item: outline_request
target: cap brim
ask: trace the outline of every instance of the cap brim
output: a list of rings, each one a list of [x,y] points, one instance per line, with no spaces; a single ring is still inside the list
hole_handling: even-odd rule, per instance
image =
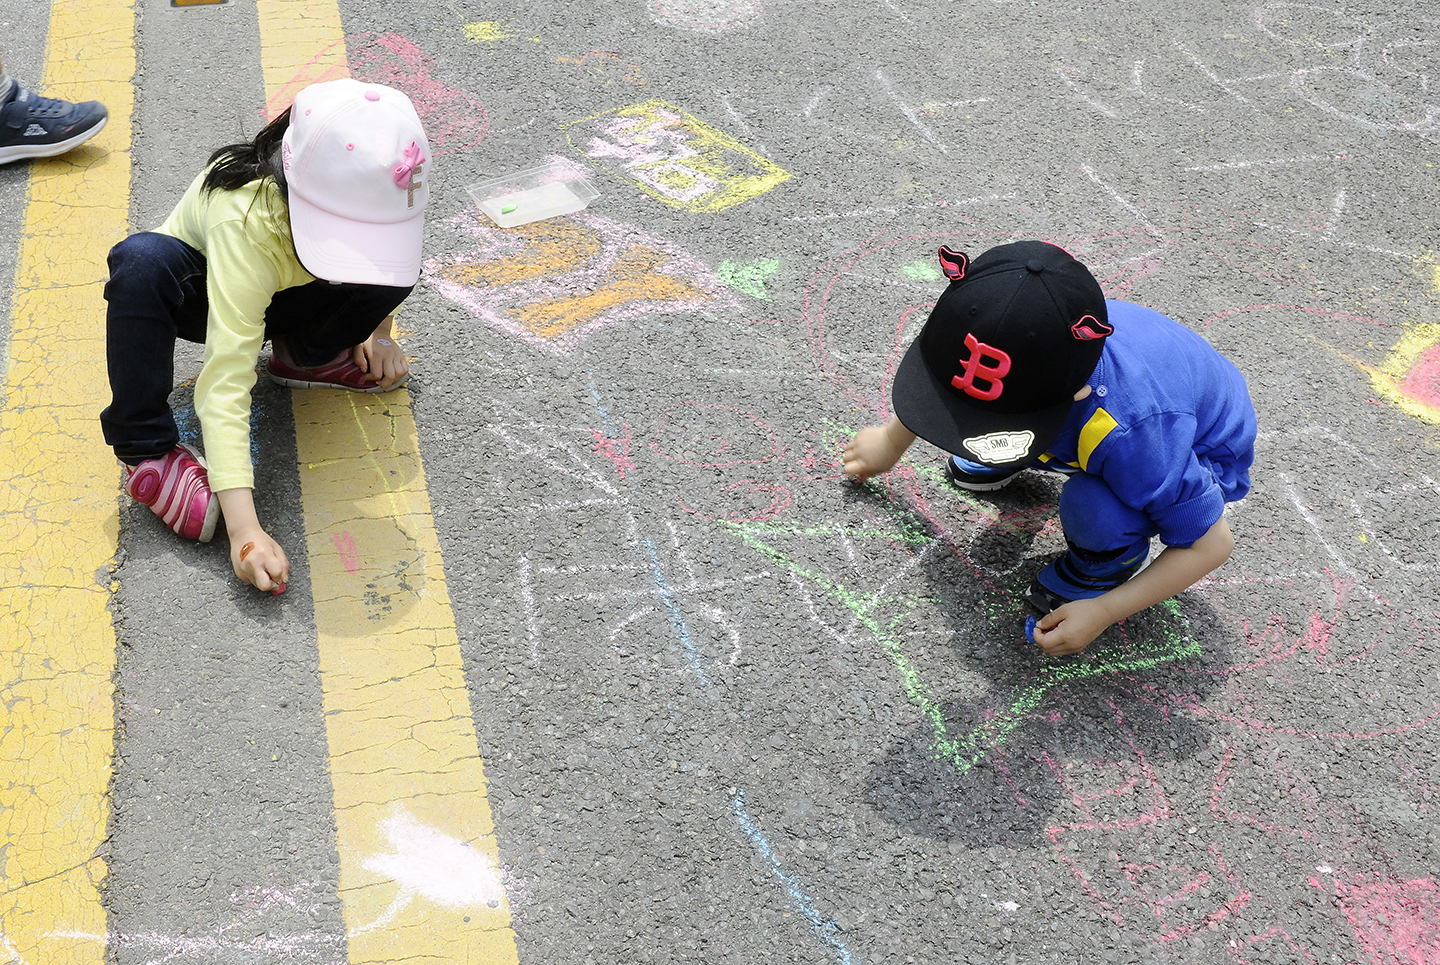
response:
[[[1073,404],[1070,399],[1038,411],[1022,413],[1000,413],[970,405],[956,391],[933,375],[921,355],[921,343],[918,337],[910,346],[895,375],[892,390],[892,405],[896,416],[907,429],[939,448],[962,457],[996,466],[1019,465],[1032,461],[1042,454],[1063,428]],[[1000,458],[992,447],[984,456],[973,443],[977,440],[1008,433],[1020,438],[1027,432],[1032,435],[1022,452],[1005,451],[1006,447],[998,449],[1008,458]]]
[[[409,220],[383,224],[355,221],[336,216],[310,203],[293,191],[289,195],[290,221],[296,252],[302,265],[316,278],[342,283],[408,287],[415,285],[420,273],[424,222],[422,210]]]

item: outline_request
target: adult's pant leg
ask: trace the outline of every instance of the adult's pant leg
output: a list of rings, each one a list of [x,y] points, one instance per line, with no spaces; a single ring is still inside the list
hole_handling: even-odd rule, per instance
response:
[[[107,301],[107,366],[113,399],[100,415],[105,440],[121,460],[131,464],[168,452],[180,439],[168,400],[173,387],[175,339],[204,342],[208,307],[205,289],[206,260],[199,252],[174,237],[146,231],[129,237],[112,248],[108,257],[110,276],[103,293]]]
[[[342,350],[354,347],[369,338],[379,324],[397,308],[414,288],[408,287],[345,284],[335,285],[322,280],[280,291],[273,297],[265,317],[266,338],[282,341],[296,365],[312,367],[328,363]]]

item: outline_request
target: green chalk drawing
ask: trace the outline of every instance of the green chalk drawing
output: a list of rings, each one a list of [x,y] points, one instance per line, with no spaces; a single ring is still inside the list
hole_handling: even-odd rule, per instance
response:
[[[766,540],[789,535],[878,539],[924,548],[936,542],[914,516],[891,503],[898,525],[893,531],[882,527],[805,526],[768,523],[724,524],[754,552],[816,586],[846,607],[894,663],[907,698],[915,705],[932,732],[935,759],[949,762],[960,774],[967,772],[1008,739],[1055,689],[1096,677],[1141,671],[1198,655],[1201,651],[1176,600],[1158,605],[1165,625],[1151,639],[1132,640],[1129,651],[1114,654],[1114,646],[1103,646],[1089,657],[1055,660],[1040,668],[1030,684],[1019,689],[997,713],[965,734],[952,733],[938,700],[907,653],[894,630],[908,614],[886,621],[876,612],[883,603],[900,604],[908,611],[921,601],[901,594],[884,596],[855,589],[796,560]],[[987,607],[992,625],[1002,618],[1017,616],[1012,609]],[[967,504],[973,500],[956,493]]]
[[[742,264],[726,259],[720,266],[716,276],[721,282],[760,300],[769,300],[769,295],[765,288],[765,281],[779,270],[779,259],[764,259]]]
[[[926,282],[939,280],[941,276],[940,271],[926,259],[918,259],[911,263],[901,266],[900,270],[912,281],[922,281]]]

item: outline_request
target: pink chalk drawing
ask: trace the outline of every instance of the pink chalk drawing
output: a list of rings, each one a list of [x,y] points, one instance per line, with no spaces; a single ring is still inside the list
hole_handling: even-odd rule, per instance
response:
[[[347,573],[353,574],[359,571],[361,565],[357,552],[357,548],[353,536],[347,530],[333,534],[333,540],[338,554]]]
[[[354,35],[321,51],[291,81],[280,88],[267,104],[266,117],[274,117],[290,105],[299,91],[308,85],[346,77],[399,89],[411,99],[435,154],[449,154],[469,149],[483,140],[489,128],[488,110],[480,100],[468,92],[451,87],[431,76],[433,60],[410,40],[394,33],[368,33]],[[337,45],[348,51],[348,70],[337,64]]]
[[[692,32],[705,33],[718,33],[731,29],[749,26],[759,20],[761,15],[761,0],[648,0],[647,6],[651,15],[657,22]]]
[[[1435,965],[1440,962],[1440,889],[1432,878],[1423,878],[1404,881],[1378,880],[1347,883],[1336,881],[1336,893],[1345,916],[1356,938],[1374,965]]]
[[[619,477],[623,482],[627,472],[635,470],[634,463],[630,457],[630,447],[633,440],[631,428],[627,423],[624,436],[609,439],[597,430],[590,430],[593,437],[593,451],[607,459],[612,463]]]
[[[653,100],[608,111],[566,124],[568,142],[602,168],[671,206],[694,212],[717,212],[760,196],[789,178],[789,173],[730,136],[664,100]]]
[[[651,314],[673,314],[705,309],[718,310],[737,307],[733,295],[702,263],[671,243],[649,235],[628,224],[585,213],[535,222],[508,230],[497,229],[478,212],[469,212],[444,223],[444,229],[475,238],[476,246],[462,254],[426,261],[426,277],[440,292],[496,328],[536,345],[564,354],[595,331]]]

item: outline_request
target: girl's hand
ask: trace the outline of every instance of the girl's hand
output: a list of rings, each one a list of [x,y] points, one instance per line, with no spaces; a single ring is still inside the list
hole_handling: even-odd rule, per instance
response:
[[[377,332],[353,349],[353,362],[372,380],[387,389],[408,374],[408,363],[401,347],[385,327],[386,333]]]
[[[236,575],[243,581],[262,591],[268,591],[277,595],[284,592],[289,579],[289,561],[282,547],[258,526],[255,530],[231,534],[231,561]]]

